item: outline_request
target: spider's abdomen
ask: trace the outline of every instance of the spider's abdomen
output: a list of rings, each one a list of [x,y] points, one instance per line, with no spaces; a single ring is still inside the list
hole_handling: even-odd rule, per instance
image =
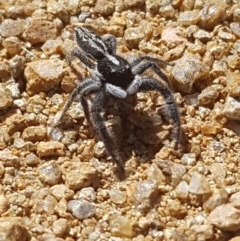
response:
[[[130,64],[124,59],[118,56],[114,56],[110,55],[112,56],[107,56],[100,61],[99,62],[97,66],[99,72],[103,77],[103,81],[106,83],[110,83],[116,86],[122,87],[123,89],[127,89],[127,88],[134,78],[131,68]]]

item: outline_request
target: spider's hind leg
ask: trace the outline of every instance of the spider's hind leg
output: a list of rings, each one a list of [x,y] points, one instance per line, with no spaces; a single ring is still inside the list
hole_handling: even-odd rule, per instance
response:
[[[119,151],[120,147],[116,145],[115,140],[112,140],[111,136],[105,125],[104,120],[102,116],[102,112],[103,112],[107,103],[109,96],[105,91],[101,91],[96,94],[95,98],[92,103],[91,114],[94,129],[95,129],[100,138],[104,143],[107,151],[116,163],[117,164],[119,173],[122,178],[124,175],[124,166],[122,158]]]
[[[139,90],[142,91],[159,91],[164,98],[165,100],[166,105],[164,109],[164,113],[163,113],[166,118],[171,120],[173,125],[172,134],[172,139],[174,139],[174,149],[177,149],[180,142],[181,132],[181,127],[180,116],[178,110],[177,105],[171,92],[168,88],[161,83],[154,79],[150,78],[142,78],[141,80],[141,84]]]

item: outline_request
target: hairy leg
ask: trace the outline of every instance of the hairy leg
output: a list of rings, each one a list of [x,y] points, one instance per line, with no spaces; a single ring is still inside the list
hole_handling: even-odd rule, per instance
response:
[[[117,46],[116,42],[116,38],[113,36],[106,36],[108,37],[103,37],[104,43],[106,44],[109,54],[114,55],[116,54],[116,44]]]
[[[92,69],[93,69],[95,68],[95,64],[94,64],[92,59],[90,55],[88,55],[80,50],[81,49],[75,48],[77,49],[72,50],[66,57],[68,63],[72,63],[71,62],[74,57],[77,57],[83,64]]]
[[[104,118],[103,120],[102,114],[105,109],[104,107],[106,106],[109,96],[108,92],[107,94],[104,90],[97,93],[94,100],[93,101],[91,111],[93,126],[95,129],[101,140],[104,142],[106,149],[110,155],[116,163],[118,167],[118,169],[121,175],[124,175],[124,168],[122,159],[119,152],[119,148],[114,145],[113,141],[110,136],[108,131],[104,123]]]
[[[164,98],[166,103],[166,105],[164,109],[164,113],[163,113],[168,119],[172,120],[173,124],[172,137],[175,140],[174,149],[177,149],[180,141],[181,131],[181,126],[179,113],[177,107],[177,105],[170,90],[165,86],[156,80],[151,78],[142,78],[141,83],[141,85],[139,89],[141,91],[148,91],[152,90],[155,91],[159,91]]]
[[[171,85],[167,77],[162,71],[160,68],[167,68],[165,67],[169,64],[165,62],[165,61],[147,56],[142,56],[131,63],[132,69],[134,75],[139,75],[141,74],[149,68],[152,68],[157,75],[170,86]]]
[[[78,95],[80,95],[80,99],[82,103],[82,97],[95,92],[99,90],[101,87],[101,83],[98,79],[94,78],[89,78],[87,79],[86,79],[75,88],[68,99],[61,114],[59,118],[54,124],[50,133],[51,134],[54,130],[61,122],[63,117],[66,113],[68,109],[69,109],[71,105],[76,99]],[[87,110],[84,110],[85,106],[83,106],[84,113]],[[86,118],[88,118],[87,115]]]

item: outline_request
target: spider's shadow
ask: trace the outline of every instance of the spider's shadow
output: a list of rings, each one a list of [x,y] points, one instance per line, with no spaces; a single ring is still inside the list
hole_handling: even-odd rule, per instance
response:
[[[119,124],[122,131],[122,138],[120,150],[122,154],[123,162],[124,164],[132,157],[134,153],[138,162],[146,162],[155,158],[155,154],[160,151],[164,144],[160,140],[157,134],[164,130],[161,125],[159,126],[154,126],[154,121],[147,111],[134,110],[135,103],[130,104],[124,100],[121,101],[117,100],[118,107],[116,113],[112,113],[115,115],[119,115],[121,122]],[[147,123],[147,127],[139,125],[133,124],[139,121],[139,117],[144,119],[144,122]],[[141,140],[148,138],[149,137],[152,139],[147,143]],[[160,113],[162,119],[163,119],[165,123],[165,120]],[[157,143],[152,143],[154,139]],[[138,101],[135,97],[134,102]],[[147,136],[140,136],[145,134]],[[136,116],[135,120],[132,119]],[[117,134],[115,138],[118,138]],[[120,110],[118,109],[120,105]],[[128,117],[131,115],[131,118]]]

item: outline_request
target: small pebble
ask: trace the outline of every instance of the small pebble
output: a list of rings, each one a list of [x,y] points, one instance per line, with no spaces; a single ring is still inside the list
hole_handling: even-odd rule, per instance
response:
[[[192,176],[189,185],[189,192],[192,192],[190,193],[198,195],[209,194],[211,192],[210,187],[205,177],[195,172],[191,174],[193,175]]]
[[[57,164],[53,163],[45,163],[39,167],[39,174],[40,178],[43,182],[52,186],[53,185],[55,185],[60,181],[62,173],[61,174],[61,170]]]
[[[109,192],[109,195],[112,202],[116,204],[123,204],[126,200],[126,192],[124,191],[119,190],[117,187],[113,187]]]
[[[63,237],[68,233],[69,229],[69,221],[66,219],[64,218],[60,218],[55,221],[54,221],[52,225],[52,229],[54,234],[59,237]]]
[[[42,142],[44,141],[40,142],[37,145],[37,153],[39,157],[52,156],[62,156],[64,153],[64,145],[60,142],[54,141]]]
[[[112,235],[117,237],[124,238],[130,238],[133,236],[133,232],[132,228],[131,221],[129,218],[122,216],[115,214],[117,215],[112,215],[110,219],[110,225],[109,223],[110,229],[110,231]]]
[[[87,201],[83,200],[70,200],[68,203],[68,209],[72,212],[73,216],[79,219],[79,220],[83,220],[91,217],[96,214],[96,209],[94,205],[91,203]]]
[[[1,98],[0,105],[0,110],[4,110],[11,106],[13,101],[12,96],[12,94],[10,90],[2,85],[1,83],[0,86],[0,94]]]

